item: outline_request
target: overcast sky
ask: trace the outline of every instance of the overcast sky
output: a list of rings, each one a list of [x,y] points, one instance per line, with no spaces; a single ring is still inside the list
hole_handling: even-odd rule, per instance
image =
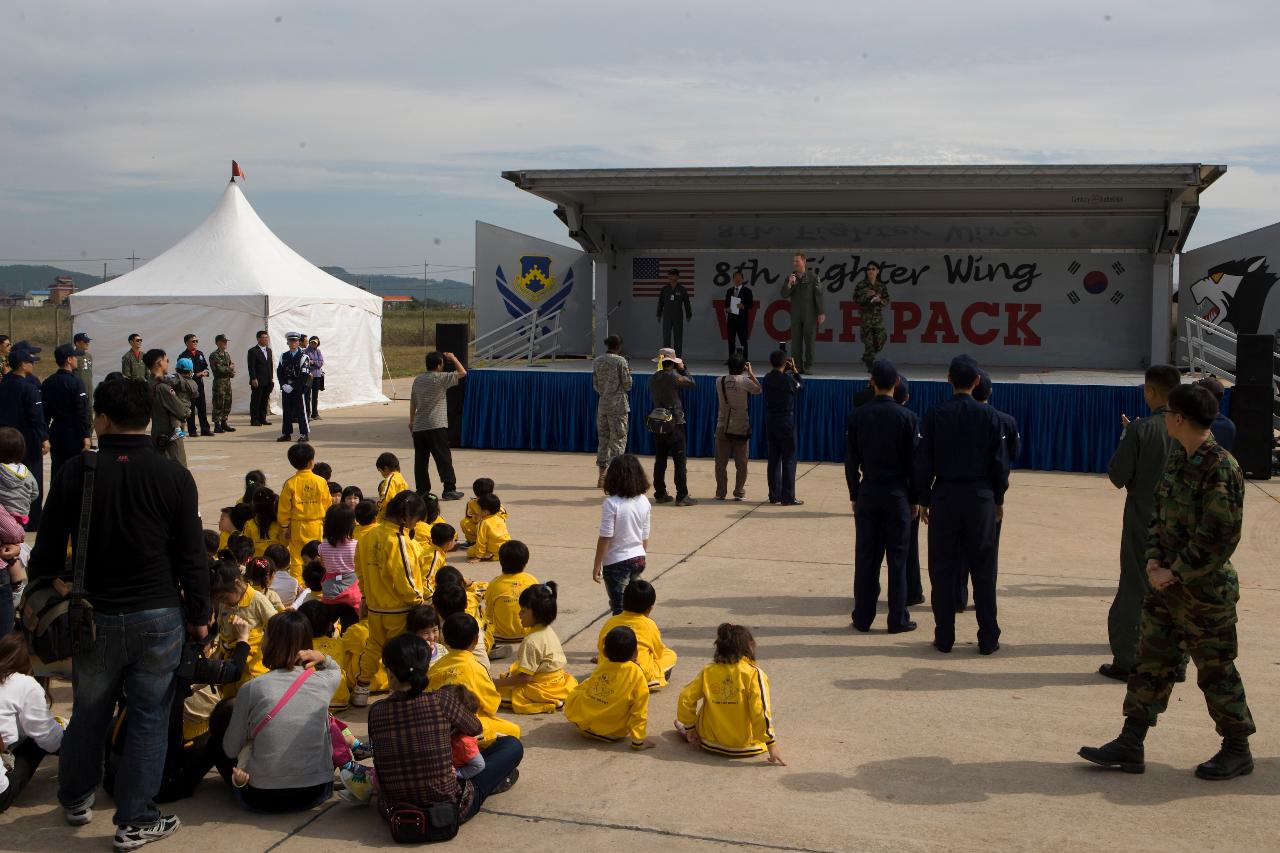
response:
[[[233,157],[248,171],[247,196],[273,230],[312,262],[358,269],[417,264],[471,265],[476,218],[564,242],[567,236],[548,206],[498,177],[505,168],[729,165],[1197,162],[1228,164],[1229,174],[1205,193],[1190,247],[1280,221],[1280,3],[1261,2],[927,2],[867,3],[617,2],[169,2],[9,0],[0,5],[0,263],[29,259],[152,257],[199,223],[219,199]],[[101,261],[60,265],[100,273]]]

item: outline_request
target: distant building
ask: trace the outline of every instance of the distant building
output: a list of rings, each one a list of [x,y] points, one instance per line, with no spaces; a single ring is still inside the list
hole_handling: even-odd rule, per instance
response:
[[[415,301],[412,297],[405,295],[383,295],[384,306],[389,307],[402,307],[412,305]]]
[[[27,293],[23,302],[23,307],[41,307],[47,304],[50,299],[50,292],[47,290],[34,290]]]
[[[67,276],[57,276],[48,291],[48,302],[55,306],[63,304],[76,290],[76,286],[73,279]]]

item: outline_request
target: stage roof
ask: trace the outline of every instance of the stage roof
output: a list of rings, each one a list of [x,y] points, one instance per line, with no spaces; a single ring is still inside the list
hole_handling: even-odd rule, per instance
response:
[[[1095,250],[1172,253],[1182,249],[1198,211],[1200,193],[1226,172],[1226,165],[1155,164],[1143,165],[862,166],[546,170],[506,171],[501,175],[521,189],[554,203],[572,238],[590,252],[605,254],[631,250],[732,250],[789,251],[795,249],[960,249]]]

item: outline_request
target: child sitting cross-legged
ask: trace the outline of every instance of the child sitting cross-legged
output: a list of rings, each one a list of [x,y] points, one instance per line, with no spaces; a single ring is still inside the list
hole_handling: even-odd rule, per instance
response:
[[[245,579],[252,588],[264,595],[278,613],[288,609],[283,600],[273,586],[274,577],[278,572],[283,573],[292,584],[292,576],[288,574],[288,551],[284,546],[277,544],[268,547],[266,556],[252,558],[246,562],[244,569]],[[278,558],[283,562],[275,562]]]
[[[408,490],[408,485],[400,471],[400,463],[398,457],[389,452],[383,452],[376,460],[375,465],[382,479],[378,486],[377,510],[379,519],[383,518],[390,503],[398,494]]]
[[[329,608],[319,600],[311,600],[304,603],[298,608],[298,612],[306,618],[311,628],[313,649],[326,655],[337,661],[343,658],[343,644],[342,639],[334,636],[335,619]],[[350,696],[349,688],[344,678],[336,689],[330,702],[330,710],[348,707]]]
[[[525,589],[519,597],[519,619],[529,631],[523,640],[508,674],[494,681],[505,702],[509,702],[516,714],[552,713],[562,707],[569,694],[577,685],[576,679],[565,671],[567,661],[560,642],[551,626],[557,617],[556,583],[549,582],[536,584]]]
[[[416,635],[426,642],[431,652],[430,665],[432,666],[447,653],[447,649],[440,641],[440,619],[435,607],[431,604],[422,603],[416,606],[407,614],[406,621],[405,633]]]
[[[480,516],[476,540],[466,551],[470,562],[491,561],[497,559],[500,546],[511,539],[506,522],[506,515],[500,499],[497,495],[490,493],[477,498]]]
[[[223,698],[233,697],[244,683],[268,671],[263,663],[262,650],[263,637],[268,622],[278,611],[262,592],[251,586],[235,564],[223,561],[213,564],[210,577],[210,596],[217,609],[217,645],[213,657],[223,660],[231,660],[237,644],[237,631],[232,619],[237,617],[247,623],[250,630],[246,641],[249,648],[249,654],[238,683],[221,685],[220,692]],[[259,560],[268,563],[264,558],[251,558],[250,565]]]
[[[373,500],[361,499],[353,509],[355,520],[355,525],[352,536],[358,542],[368,533],[377,527],[378,521],[378,506]]]
[[[538,582],[537,578],[526,571],[529,560],[529,549],[523,542],[512,540],[503,544],[498,551],[502,573],[489,582],[485,595],[486,611],[492,621],[495,641],[509,643],[520,642],[530,631],[520,621],[520,597],[524,590]]]
[[[479,478],[473,482],[473,491],[474,497],[468,501],[461,524],[463,535],[467,544],[474,544],[477,539],[479,524],[483,517],[479,505],[479,498],[487,494],[492,494],[495,489],[495,482],[490,478]],[[508,517],[504,508],[498,513],[504,520]]]
[[[622,598],[623,612],[609,619],[601,629],[598,640],[599,652],[603,655],[605,640],[609,632],[618,626],[625,626],[634,631],[639,646],[637,663],[645,673],[650,690],[657,690],[667,686],[670,673],[677,661],[677,654],[663,643],[660,630],[650,616],[656,601],[656,594],[653,585],[643,580],[633,580],[624,589]]]
[[[629,626],[618,626],[607,632],[602,641],[603,657],[592,674],[571,692],[564,706],[565,717],[577,726],[584,736],[612,742],[628,737],[633,749],[641,750],[657,746],[656,741],[646,737],[648,703],[650,694],[645,675],[636,661],[638,646],[636,634]]]
[[[434,691],[447,684],[460,684],[474,694],[480,704],[477,714],[482,726],[482,733],[478,739],[482,749],[488,747],[500,736],[520,737],[520,726],[497,716],[501,698],[488,671],[479,664],[472,652],[480,636],[479,627],[474,618],[465,613],[454,613],[444,620],[442,635],[449,652],[430,668],[428,688]]]
[[[472,778],[484,770],[486,765],[476,737],[454,731],[451,736],[451,744],[453,764],[458,780]],[[468,711],[475,715],[479,710],[479,702],[472,693],[460,684],[449,684],[439,688],[438,693],[452,697]]]
[[[461,613],[469,615],[480,624],[476,617],[476,612],[472,610],[470,597],[462,583],[460,574],[452,567],[444,567],[446,571],[437,576],[436,587],[432,595],[432,604],[437,613],[442,625],[452,614]],[[482,630],[478,641],[473,650],[473,656],[487,672],[491,665],[489,653]]]
[[[304,595],[300,595],[292,605],[293,609],[300,609],[303,604],[310,601],[323,601],[323,581],[325,573],[324,567],[319,560],[312,560],[305,563],[303,569],[303,585],[307,591]],[[335,660],[341,660],[341,654],[334,655]]]

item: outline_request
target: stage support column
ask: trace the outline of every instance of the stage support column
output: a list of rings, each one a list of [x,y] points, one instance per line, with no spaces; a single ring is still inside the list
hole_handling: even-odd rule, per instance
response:
[[[1173,253],[1154,253],[1153,260],[1152,303],[1149,364],[1171,363],[1171,351],[1172,337],[1170,333],[1174,325],[1172,298],[1172,277]]]
[[[592,254],[593,276],[593,301],[594,311],[593,334],[593,357],[605,352],[604,340],[609,334],[609,308],[610,304],[609,275],[613,259],[612,254]]]

